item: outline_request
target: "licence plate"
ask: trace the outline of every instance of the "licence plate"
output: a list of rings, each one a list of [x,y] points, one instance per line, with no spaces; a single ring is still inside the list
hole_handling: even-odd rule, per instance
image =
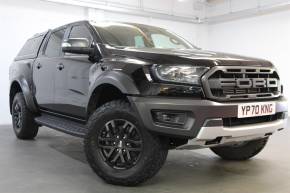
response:
[[[271,115],[275,114],[276,108],[276,103],[274,102],[263,102],[259,103],[249,103],[239,104],[238,107],[238,118],[254,117],[267,115]]]

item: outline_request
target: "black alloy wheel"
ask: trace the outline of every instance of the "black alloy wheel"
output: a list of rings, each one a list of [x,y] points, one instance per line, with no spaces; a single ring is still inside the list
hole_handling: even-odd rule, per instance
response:
[[[111,167],[115,169],[128,169],[134,166],[139,161],[142,151],[142,142],[139,130],[138,130],[134,124],[126,120],[120,119],[115,119],[106,123],[99,133],[98,142],[99,150],[105,162]]]
[[[19,102],[16,102],[13,107],[12,110],[12,112],[14,127],[17,131],[18,130],[21,128],[22,120],[22,113],[21,104],[20,106]]]

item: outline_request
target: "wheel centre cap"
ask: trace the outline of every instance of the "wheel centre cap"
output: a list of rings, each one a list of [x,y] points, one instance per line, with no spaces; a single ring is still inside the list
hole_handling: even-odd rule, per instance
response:
[[[122,148],[123,146],[123,141],[121,139],[118,143],[118,148]]]

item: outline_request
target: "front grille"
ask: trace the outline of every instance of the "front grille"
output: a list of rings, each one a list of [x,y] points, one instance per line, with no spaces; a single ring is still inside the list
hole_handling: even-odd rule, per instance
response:
[[[275,70],[271,68],[247,67],[213,67],[203,78],[203,84],[205,88],[205,92],[208,98],[211,98],[219,100],[242,100],[272,98],[278,97],[281,93],[279,76]]]
[[[223,118],[223,125],[226,127],[230,127],[246,125],[251,124],[261,123],[274,121],[279,119],[283,119],[283,113],[277,113],[273,115],[272,115],[256,117],[244,118],[239,118],[235,117],[229,118]]]

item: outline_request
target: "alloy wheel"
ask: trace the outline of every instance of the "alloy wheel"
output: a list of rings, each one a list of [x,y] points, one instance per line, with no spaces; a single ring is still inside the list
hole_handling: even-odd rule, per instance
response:
[[[99,151],[102,156],[104,161],[111,167],[115,169],[128,169],[134,166],[138,161],[141,155],[142,151],[142,147],[143,143],[142,142],[140,133],[137,127],[132,123],[126,120],[120,119],[115,119],[106,123],[99,133],[98,139],[98,143]]]
[[[13,121],[16,129],[20,129],[21,127],[22,115],[22,111],[21,106],[17,103],[16,103],[13,109]]]

